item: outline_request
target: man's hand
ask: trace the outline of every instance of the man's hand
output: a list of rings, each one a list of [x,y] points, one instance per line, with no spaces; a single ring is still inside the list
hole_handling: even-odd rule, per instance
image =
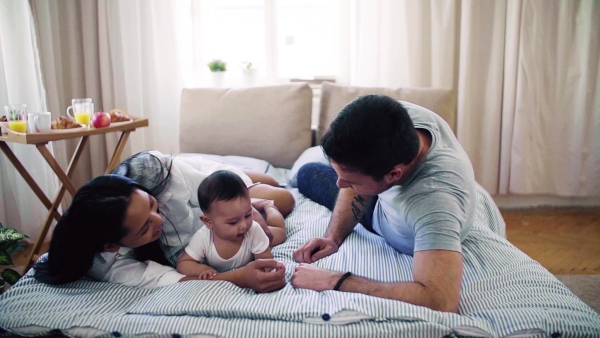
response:
[[[291,280],[292,285],[296,288],[311,289],[311,290],[320,291],[332,290],[339,279],[342,277],[343,273],[328,270],[317,267],[313,265],[303,263],[297,266]]]
[[[286,285],[285,274],[285,267],[283,263],[274,260],[264,259],[260,259],[249,263],[245,266],[237,270],[243,275],[237,286],[250,288],[260,293],[270,292],[281,289]]]
[[[307,241],[307,242],[294,252],[294,258],[297,262],[302,263],[312,263],[318,260],[337,252],[339,248],[338,244],[331,239],[327,238],[314,238]]]

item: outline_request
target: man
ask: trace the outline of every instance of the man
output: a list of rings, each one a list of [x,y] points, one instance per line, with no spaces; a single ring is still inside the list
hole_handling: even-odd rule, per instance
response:
[[[476,185],[471,163],[446,122],[434,113],[422,107],[379,95],[369,95],[360,97],[345,107],[331,124],[322,141],[322,147],[331,164],[331,168],[322,164],[310,163],[298,172],[298,187],[302,193],[333,209],[333,213],[327,230],[322,238],[310,239],[294,253],[295,261],[302,263],[312,263],[335,252],[360,220],[363,226],[381,236],[398,251],[413,256],[413,282],[383,283],[358,276],[322,269],[309,264],[299,264],[292,277],[292,286],[320,291],[335,289],[402,301],[446,312],[458,312],[463,268],[461,243],[471,228],[475,215]],[[321,192],[328,177],[333,177],[339,190],[334,207],[328,206]],[[320,175],[318,187],[309,184]]]

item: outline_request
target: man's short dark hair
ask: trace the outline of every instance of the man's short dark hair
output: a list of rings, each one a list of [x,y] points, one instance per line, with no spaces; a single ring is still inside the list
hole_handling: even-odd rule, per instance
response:
[[[228,201],[236,198],[249,196],[249,192],[247,187],[243,180],[235,173],[227,170],[217,170],[202,181],[197,190],[199,205],[203,213],[206,213],[211,211],[212,204],[217,201]]]
[[[332,123],[322,139],[321,145],[325,153],[330,159],[343,166],[374,178],[379,181],[396,165],[410,163],[417,155],[419,147],[419,137],[407,111],[400,102],[384,95],[366,95],[358,98],[344,107]]]

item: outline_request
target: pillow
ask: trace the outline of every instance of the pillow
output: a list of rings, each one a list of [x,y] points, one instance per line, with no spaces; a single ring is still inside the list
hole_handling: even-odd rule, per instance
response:
[[[249,157],[232,155],[227,156],[210,154],[196,153],[182,153],[177,156],[187,158],[201,157],[219,163],[225,163],[236,167],[244,171],[254,171],[269,174],[282,186],[286,186],[287,185],[289,169],[279,168],[266,161],[259,159]]]
[[[246,156],[265,160],[278,167],[290,168],[301,153],[312,145],[311,125],[312,103],[312,90],[305,82],[272,86],[231,89],[209,88],[183,89],[181,97],[180,120],[180,152]]]
[[[456,108],[455,99],[452,89],[432,88],[401,88],[395,89],[372,87],[358,87],[346,86],[323,81],[321,92],[320,113],[317,134],[317,144],[319,144],[322,137],[327,130],[330,124],[340,111],[349,103],[361,95],[372,94],[386,95],[398,100],[407,101],[424,107],[440,115],[450,126],[455,133]]]
[[[294,163],[291,169],[288,174],[288,185],[295,188],[297,187],[297,174],[299,170],[304,164],[312,162],[318,162],[323,164],[330,165],[329,160],[325,156],[320,146],[315,146],[305,150],[302,154]]]
[[[219,163],[223,163],[231,165],[243,170],[255,171],[260,172],[267,173],[270,163],[266,161],[259,159],[249,157],[239,156],[232,155],[228,156],[209,154],[197,153],[182,153],[177,156],[187,158],[193,158],[199,156],[205,159],[213,161]]]

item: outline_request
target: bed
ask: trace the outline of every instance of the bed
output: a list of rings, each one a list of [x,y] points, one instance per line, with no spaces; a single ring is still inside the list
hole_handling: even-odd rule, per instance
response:
[[[463,243],[465,267],[459,314],[444,313],[405,303],[358,294],[333,291],[318,292],[293,288],[290,283],[277,292],[262,294],[221,281],[192,281],[155,289],[142,289],[84,279],[60,286],[51,286],[35,282],[31,271],[0,297],[0,334],[29,336],[63,334],[68,336],[109,337],[361,337],[369,336],[424,337],[600,337],[600,316],[574,295],[549,272],[506,240],[504,222],[490,195],[483,188],[477,187],[478,209],[473,230]],[[267,90],[274,107],[264,103],[246,104],[247,109],[272,110],[285,106],[299,108],[292,113],[284,109],[285,118],[268,114],[250,129],[253,135],[265,135],[256,139],[249,137],[241,147],[235,138],[229,144],[217,143],[213,146],[209,143],[216,135],[210,127],[195,125],[192,130],[207,129],[190,136],[190,124],[219,119],[221,130],[234,128],[239,123],[239,115],[226,115],[217,101],[228,95],[227,102],[244,103],[244,94],[254,102],[261,96],[254,90],[186,90],[182,93],[182,150],[188,157],[200,153],[214,154],[206,156],[247,169],[264,171],[273,175],[293,193],[297,201],[296,208],[286,219],[288,240],[273,249],[274,257],[285,264],[288,282],[297,264],[292,257],[293,252],[309,238],[323,235],[329,221],[330,211],[302,196],[294,186],[294,173],[303,162],[320,161],[318,149],[313,146],[320,133],[312,134],[310,117],[297,112],[302,110],[310,116],[312,96],[307,85],[287,85]],[[321,267],[355,274],[387,282],[411,280],[412,257],[398,253],[377,236],[358,225],[341,247],[339,252],[315,263]],[[230,118],[238,122],[227,124]]]

